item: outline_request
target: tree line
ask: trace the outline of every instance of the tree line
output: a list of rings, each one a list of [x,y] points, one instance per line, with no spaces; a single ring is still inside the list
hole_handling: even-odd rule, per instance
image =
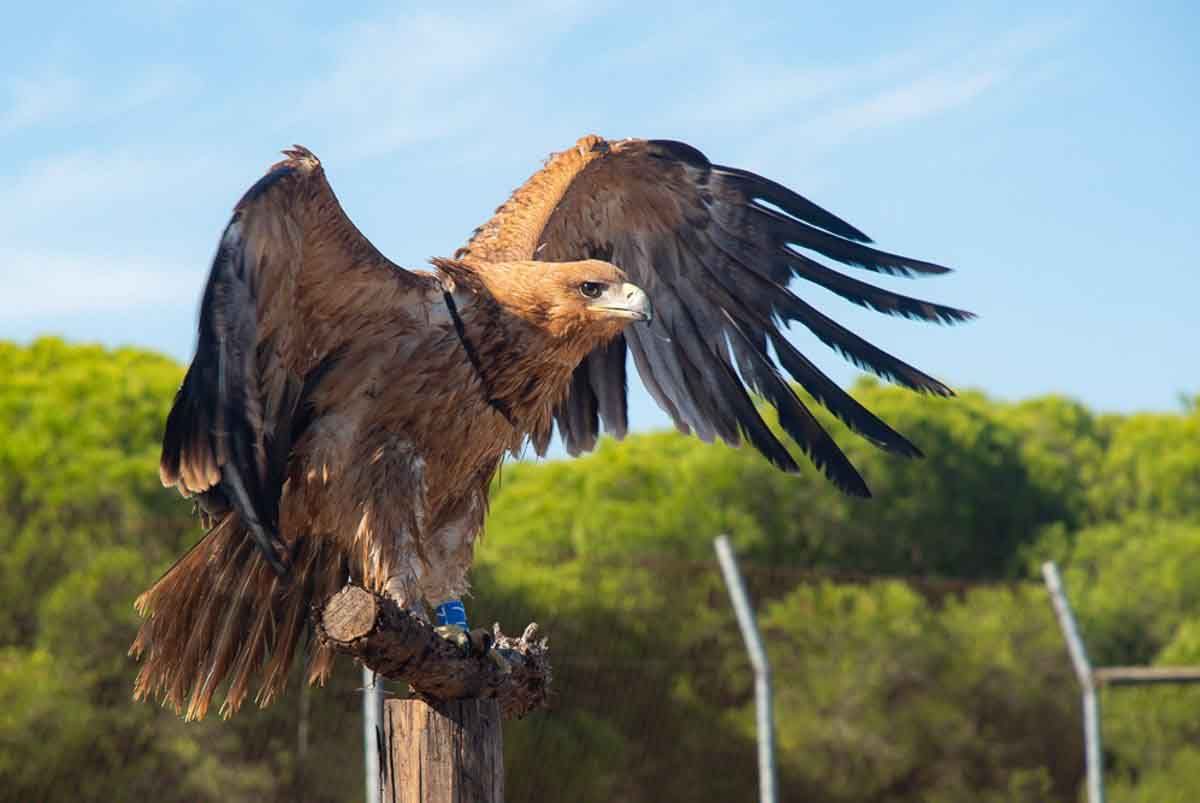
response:
[[[551,637],[556,692],[551,709],[505,728],[510,800],[719,801],[749,799],[755,782],[752,680],[711,550],[712,536],[727,532],[740,553],[774,665],[782,799],[812,801],[1056,801],[1077,799],[1083,770],[1077,687],[1036,569],[1043,559],[1059,561],[1095,664],[1200,664],[1200,410],[1190,402],[1174,413],[1103,414],[1059,395],[1007,403],[973,391],[949,400],[928,398],[863,380],[853,394],[926,452],[922,461],[883,454],[822,415],[875,492],[869,502],[842,497],[811,469],[783,476],[753,453],[667,433],[635,435],[572,461],[509,462],[499,475],[467,605],[476,624],[499,620],[511,630],[535,619]],[[347,662],[326,688],[302,692],[298,679],[272,707],[193,723],[129,698],[136,666],[125,653],[138,623],[131,601],[201,534],[187,504],[158,485],[156,466],[161,426],[183,368],[168,358],[136,348],[108,349],[44,338],[27,345],[0,343],[0,761],[0,800],[357,800],[362,794],[359,675]],[[1111,801],[1184,801],[1200,772],[1200,691],[1162,687],[1104,692]]]

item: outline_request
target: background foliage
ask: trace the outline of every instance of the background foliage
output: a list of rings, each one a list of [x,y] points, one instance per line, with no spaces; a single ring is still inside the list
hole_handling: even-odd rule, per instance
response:
[[[775,665],[783,799],[800,801],[1068,801],[1078,799],[1082,768],[1076,686],[1035,569],[1046,558],[1060,561],[1096,663],[1200,663],[1200,412],[1194,404],[1175,414],[1100,415],[1062,396],[1006,404],[977,393],[936,401],[863,380],[855,395],[921,446],[928,458],[909,462],[879,453],[824,416],[876,492],[869,504],[840,496],[810,470],[798,477],[781,476],[753,454],[665,433],[635,436],[577,461],[508,464],[499,478],[469,606],[475,621],[540,622],[552,637],[557,694],[553,709],[506,728],[509,794],[512,801],[725,801],[748,799],[755,780],[751,678],[711,554],[711,536],[729,532],[745,564]],[[185,503],[158,486],[157,439],[182,367],[163,357],[135,349],[108,350],[44,339],[27,346],[0,344],[0,800],[359,800],[362,792],[357,668],[344,664],[328,688],[304,692],[297,683],[272,707],[192,724],[129,697],[135,666],[125,653],[137,624],[131,600],[200,534]],[[1185,801],[1200,774],[1200,690],[1168,688],[1106,692],[1104,701],[1112,802]]]

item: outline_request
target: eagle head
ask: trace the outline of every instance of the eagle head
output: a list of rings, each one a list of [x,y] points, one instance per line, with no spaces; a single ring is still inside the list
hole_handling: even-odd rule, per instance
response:
[[[632,321],[650,321],[652,314],[650,302],[643,289],[627,281],[625,274],[615,265],[598,259],[568,262],[524,262],[492,263],[480,267],[477,274],[491,296],[507,314],[538,330],[556,346],[570,345],[582,355],[594,347],[615,338]]]
[[[652,314],[649,298],[641,288],[627,281],[625,274],[613,264],[598,260],[586,260],[578,262],[546,263],[548,267],[553,266],[553,271],[547,271],[543,288],[549,298],[553,298],[557,314],[568,318],[574,317],[582,324],[598,324],[606,328],[615,327],[617,331],[630,321],[650,321]]]
[[[574,262],[540,263],[540,270],[529,277],[531,282],[529,302],[524,308],[523,317],[545,330],[551,338],[560,342],[567,341],[586,352],[615,337],[633,321],[651,321],[652,311],[648,296],[643,289],[629,282],[623,271],[613,264],[598,260],[583,260]]]

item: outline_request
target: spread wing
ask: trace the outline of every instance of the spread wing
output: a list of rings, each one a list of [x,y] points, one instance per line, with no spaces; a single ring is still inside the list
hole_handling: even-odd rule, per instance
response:
[[[333,364],[350,358],[350,351],[376,348],[380,328],[369,325],[385,316],[392,322],[402,321],[404,310],[418,308],[437,279],[427,274],[406,272],[382,256],[348,219],[335,197],[315,156],[297,145],[243,196],[224,232],[203,294],[196,351],[166,422],[160,468],[162,484],[194,497],[208,515],[236,510],[275,570],[283,573],[288,557],[277,533],[278,507],[291,447],[311,418],[305,403]]]
[[[789,342],[779,326],[798,322],[854,363],[913,390],[951,396],[951,389],[836,323],[787,288],[793,276],[813,282],[854,303],[889,314],[948,324],[971,318],[970,313],[893,293],[835,271],[814,257],[820,256],[854,267],[903,276],[945,273],[947,268],[874,249],[862,232],[780,184],[743,170],[712,164],[697,150],[680,142],[634,140],[612,143],[593,137],[579,143],[591,151],[545,218],[535,250],[537,260],[556,261],[593,257],[613,261],[649,294],[656,315],[651,326],[633,325],[614,343],[591,354],[574,374],[570,395],[557,411],[556,421],[569,453],[593,448],[601,425],[619,437],[627,428],[625,360],[628,349],[647,390],[682,431],[735,444],[744,437],[777,466],[789,472],[797,468],[791,456],[763,422],[748,391],[754,391],[776,408],[782,427],[839,488],[856,495],[870,495],[859,473],[788,385],[788,375],[854,431],[884,449],[904,455],[919,455],[918,449],[835,384]]]

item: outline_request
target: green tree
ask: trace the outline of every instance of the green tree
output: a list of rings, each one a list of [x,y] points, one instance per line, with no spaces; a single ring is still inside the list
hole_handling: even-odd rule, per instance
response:
[[[1041,429],[1005,406],[971,392],[956,400],[932,399],[865,381],[856,388],[859,398],[926,451],[925,460],[907,460],[880,452],[825,414],[821,417],[868,480],[875,495],[869,502],[842,496],[799,456],[800,475],[781,474],[751,450],[708,445],[675,433],[636,436],[621,443],[605,440],[596,453],[570,462],[506,467],[494,498],[484,553],[551,562],[566,557],[643,554],[708,559],[712,533],[734,534],[750,560],[851,572],[946,575],[962,577],[1008,577],[1024,571],[1021,548],[1031,542],[1040,528],[1062,519],[1075,502],[1060,500],[1062,487],[1072,487],[1074,474],[1040,463],[1035,474],[1026,453],[1045,457],[1072,434],[1056,421]],[[1091,447],[1079,446],[1081,464],[1090,459]]]
[[[1064,579],[1078,614],[1093,662],[1099,665],[1143,664],[1153,661],[1162,649],[1174,640],[1180,628],[1196,620],[1200,605],[1200,527],[1189,523],[1156,520],[1145,516],[1136,516],[1119,523],[1102,524],[1079,532],[1065,561],[1068,565]]]
[[[769,637],[775,676],[789,679],[777,691],[779,743],[784,774],[813,801],[857,801],[1060,800],[1070,796],[1078,779],[1079,736],[1073,697],[1058,694],[1059,685],[1071,683],[1070,670],[1045,600],[1034,590],[983,589],[934,601],[897,582],[884,582],[863,587],[829,584],[801,587],[768,608],[762,623]]]
[[[47,337],[25,347],[0,342],[0,572],[0,800],[102,800],[146,798],[165,801],[294,799],[296,711],[294,699],[262,712],[250,709],[231,722],[186,723],[153,703],[133,704],[131,694],[136,665],[125,655],[138,625],[132,602],[200,532],[185,503],[157,481],[158,444],[164,417],[183,371],[172,361],[146,351],[70,345]],[[345,756],[307,784],[307,800],[343,800],[361,790],[361,773],[354,772],[362,741],[314,727],[313,752]],[[353,700],[349,706],[335,693],[318,699],[313,716],[327,723],[355,722],[355,672],[347,665],[333,684]]]
[[[509,798],[517,800],[685,801],[745,799],[755,780],[751,677],[710,547],[713,534],[731,533],[739,550],[775,664],[784,798],[817,801],[1067,800],[1077,796],[1081,764],[1075,683],[1046,599],[1030,570],[1048,556],[1060,563],[1097,663],[1200,663],[1197,413],[1103,416],[1060,396],[1006,404],[971,391],[954,400],[928,399],[864,380],[853,393],[926,451],[926,460],[906,461],[882,453],[818,412],[876,491],[872,501],[846,499],[806,465],[796,477],[780,474],[753,453],[666,433],[632,436],[576,461],[509,464],[498,478],[485,538],[478,547],[471,615],[476,623],[538,621],[552,638],[556,693],[550,710],[506,727]],[[138,625],[131,600],[200,534],[186,504],[157,483],[157,440],[182,368],[148,351],[73,345],[48,337],[27,346],[0,343],[0,736],[0,799],[345,800],[361,798],[358,671],[345,661],[328,688],[310,694],[309,760],[296,755],[302,701],[296,686],[272,707],[194,724],[129,697],[136,665],[124,654]],[[1197,764],[1194,691],[1156,689],[1105,694],[1114,801],[1184,800]]]
[[[1162,686],[1111,690],[1104,699],[1107,744],[1112,757],[1109,775],[1114,803],[1183,803],[1194,798],[1195,779],[1200,776],[1200,724],[1195,713],[1200,705],[1200,689],[1195,687]],[[1155,664],[1170,666],[1200,666],[1200,620],[1194,617],[1178,628],[1174,639],[1163,648],[1154,660]]]
[[[1141,413],[1114,422],[1113,433],[1096,482],[1089,487],[1089,496],[1097,518],[1119,520],[1131,514],[1140,513],[1161,517],[1197,520],[1200,515],[1200,411],[1193,410],[1185,414]]]
[[[1081,403],[1061,396],[1044,396],[1008,405],[999,405],[999,416],[1004,423],[1015,431],[1018,438],[1023,462],[1033,482],[1051,502],[1050,516],[1054,522],[1071,530],[1096,520],[1097,514],[1092,510],[1088,492],[1099,480],[1103,472],[1102,462],[1111,439],[1112,420],[1096,416]]]

